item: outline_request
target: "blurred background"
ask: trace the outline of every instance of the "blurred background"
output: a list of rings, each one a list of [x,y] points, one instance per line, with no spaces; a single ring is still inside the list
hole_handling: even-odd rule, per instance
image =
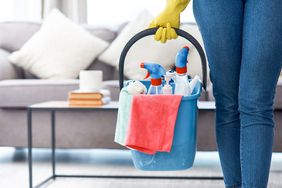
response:
[[[162,10],[165,5],[166,1],[164,0],[118,0],[109,0],[105,1],[101,0],[0,0],[0,21],[25,21],[40,22],[48,13],[48,12],[54,8],[57,8],[63,12],[67,16],[76,22],[89,24],[95,26],[100,26],[113,28],[136,17],[140,11],[147,9],[154,15],[158,14]],[[193,15],[192,8],[192,4],[191,2],[187,9],[183,14],[182,18],[182,22],[195,22]]]
[[[121,50],[129,39],[136,33],[147,27],[152,15],[156,16],[165,6],[167,0],[0,0],[0,188],[28,188],[26,107],[33,104],[50,100],[66,100],[68,92],[78,88],[78,76],[64,80],[47,79],[27,69],[20,67],[14,62],[13,66],[9,60],[10,55],[20,50],[24,44],[29,43],[31,37],[39,31],[42,22],[53,9],[58,9],[67,17],[90,33],[106,42],[108,47],[102,47],[97,56],[86,62],[87,70],[102,70],[105,75],[103,84],[111,91],[113,101],[118,100],[119,93],[118,76],[118,62]],[[113,142],[117,112],[106,114],[78,113],[74,115],[62,113],[56,126],[61,127],[58,132],[58,145],[63,146],[57,150],[58,173],[96,175],[132,175],[165,176],[222,177],[221,169],[215,142],[214,123],[214,108],[201,110],[199,114],[198,139],[198,150],[193,168],[186,171],[170,172],[146,172],[135,170],[131,158],[130,151],[123,149]],[[223,180],[182,180],[176,181],[168,180],[92,179],[60,179],[47,187],[87,187],[154,188],[173,188],[178,187],[201,188],[224,188]],[[38,143],[39,147],[34,150],[34,183],[40,182],[51,174],[50,151],[50,113],[34,116],[37,135],[35,139]],[[134,51],[139,49],[139,53],[131,54],[128,64],[135,63],[124,72],[131,80],[136,73],[136,63],[141,62],[139,58],[143,58],[147,55],[174,64],[175,53],[170,46],[166,49],[166,45],[181,47],[185,44],[180,41],[171,41],[163,45],[151,39],[139,43]],[[282,187],[281,181],[282,175],[282,129],[278,129],[276,136],[276,142],[271,169],[270,182],[269,187],[274,188]],[[182,14],[181,23],[188,23],[183,28],[194,36],[204,46],[193,15],[192,2]],[[282,126],[282,73],[281,75],[277,92],[275,115],[277,125]],[[188,67],[189,73],[201,74],[201,64],[196,50],[191,47],[191,62],[197,62]],[[214,103],[211,84],[209,81],[208,90],[201,97],[202,101]],[[71,55],[66,63],[73,59],[73,55],[62,50],[60,54],[65,57]],[[56,32],[54,28],[50,28],[47,32],[52,34]],[[162,50],[167,50],[162,53],[154,53]],[[151,15],[141,12],[147,10]],[[45,41],[46,36],[39,39]],[[36,58],[38,53],[33,54]],[[69,46],[65,45],[67,51]],[[75,56],[81,58],[80,54]],[[144,18],[141,22],[139,18]],[[69,37],[60,37],[64,39]],[[73,45],[77,48],[81,47]]]

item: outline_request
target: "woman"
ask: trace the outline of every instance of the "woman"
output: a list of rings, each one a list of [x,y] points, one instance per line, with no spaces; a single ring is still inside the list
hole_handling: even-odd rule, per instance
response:
[[[218,149],[226,187],[262,188],[267,187],[272,151],[274,132],[273,109],[273,102],[275,90],[282,64],[282,4],[280,0],[194,0],[193,5],[195,17],[204,41],[206,51],[209,62],[211,80],[213,84],[213,92],[216,102],[216,134]],[[180,20],[180,14],[185,8],[190,0],[169,0],[165,9],[152,23],[150,27],[161,27],[155,35],[155,39],[164,42],[168,39],[172,39],[177,37],[176,33],[171,27],[179,28]]]

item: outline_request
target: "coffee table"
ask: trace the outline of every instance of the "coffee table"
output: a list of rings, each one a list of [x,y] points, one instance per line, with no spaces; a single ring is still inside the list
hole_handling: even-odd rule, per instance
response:
[[[46,111],[50,112],[51,116],[51,147],[52,153],[51,151],[52,167],[52,175],[34,187],[38,188],[44,185],[50,181],[59,178],[125,178],[146,179],[195,179],[206,180],[204,179],[213,180],[222,180],[222,177],[198,177],[176,176],[133,176],[127,175],[123,176],[103,175],[74,175],[56,174],[56,126],[55,124],[56,112],[61,111],[90,111],[101,110],[101,109],[105,110],[109,110],[118,109],[118,102],[112,102],[106,105],[97,107],[70,107],[67,101],[49,101],[32,105],[27,108],[28,128],[28,156],[29,178],[29,188],[33,188],[33,168],[32,151],[33,147],[32,142],[33,138],[32,133],[32,113],[35,111]],[[204,102],[199,102],[198,107],[203,110],[214,109],[214,103]]]

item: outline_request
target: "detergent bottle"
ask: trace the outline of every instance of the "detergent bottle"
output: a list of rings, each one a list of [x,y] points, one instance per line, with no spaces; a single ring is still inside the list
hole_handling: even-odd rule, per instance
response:
[[[153,63],[142,63],[141,62],[140,67],[145,69],[148,71],[146,76],[145,79],[151,76],[151,84],[150,86],[147,94],[150,95],[154,95],[163,94],[162,83],[162,76],[166,74],[166,72],[164,68],[161,65]]]
[[[188,78],[187,73],[187,59],[189,51],[189,47],[188,46],[184,46],[177,54],[176,57],[176,61],[175,65],[176,69],[175,84],[175,94],[180,95],[186,96],[191,95],[191,91],[192,92],[190,87]]]

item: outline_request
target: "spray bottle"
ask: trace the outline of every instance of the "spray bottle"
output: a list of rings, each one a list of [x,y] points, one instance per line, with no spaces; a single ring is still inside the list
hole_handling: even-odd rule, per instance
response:
[[[187,73],[187,59],[189,51],[189,47],[187,46],[185,46],[177,53],[176,58],[176,62],[175,64],[176,68],[175,87],[175,94],[180,95],[186,96],[191,95],[191,91],[192,92],[190,87],[188,78]]]
[[[166,74],[166,72],[164,68],[161,65],[153,63],[142,63],[141,62],[140,67],[145,69],[148,71],[146,76],[145,79],[151,76],[151,84],[150,86],[147,94],[150,95],[154,95],[163,94],[162,83],[162,76]]]
[[[171,85],[170,84],[171,79],[175,77],[175,73],[170,71],[168,71],[167,73],[166,71],[165,79],[166,83],[163,88],[164,95],[165,94],[173,94],[173,89]]]

